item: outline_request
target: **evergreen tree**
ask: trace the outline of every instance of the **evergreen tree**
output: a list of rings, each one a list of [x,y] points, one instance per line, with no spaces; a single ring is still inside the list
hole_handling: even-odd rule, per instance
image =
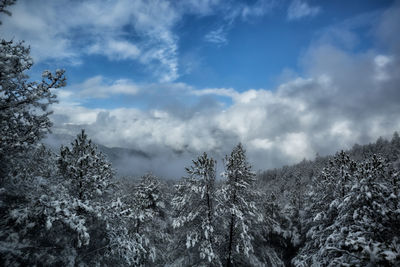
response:
[[[150,173],[149,173],[142,176],[140,181],[135,190],[133,197],[133,201],[132,206],[134,207],[136,215],[136,232],[140,233],[142,225],[146,226],[147,223],[152,221],[155,217],[162,216],[164,212],[165,205],[163,200],[161,196],[160,188],[160,183],[156,177]]]
[[[88,213],[95,216],[96,212],[92,207],[71,196],[57,173],[56,164],[56,156],[42,146],[26,151],[26,157],[19,160],[14,167],[15,183],[10,183],[5,187],[0,189],[0,210],[0,261],[7,266],[30,265],[72,265],[80,261],[78,257],[78,251],[83,247],[88,245],[91,238],[89,234],[86,218]]]
[[[31,68],[32,64],[32,59],[29,54],[29,48],[25,47],[22,42],[16,44],[12,41],[0,40],[0,170],[0,174],[3,179],[12,168],[14,158],[15,160],[24,152],[39,141],[49,130],[51,126],[51,122],[48,116],[52,113],[48,110],[48,106],[56,102],[56,96],[50,89],[65,86],[64,70],[58,70],[53,74],[48,71],[43,72],[41,82],[30,82],[25,72]]]
[[[60,156],[58,162],[59,168],[62,175],[70,184],[71,194],[73,194],[81,200],[94,200],[100,196],[110,187],[113,174],[111,167],[102,153],[97,151],[98,150],[82,129],[82,131],[73,142],[71,148],[62,146],[60,150]]]
[[[149,173],[142,176],[138,183],[132,181],[132,179],[126,180],[121,180],[119,184],[120,188],[116,193],[116,199],[108,205],[107,220],[109,224],[107,235],[110,241],[106,251],[106,255],[109,259],[108,264],[123,266],[127,265],[140,266],[152,266],[165,263],[167,260],[165,253],[170,243],[170,238],[167,232],[167,225],[166,221],[168,218],[165,208],[164,194],[161,188],[161,183],[157,177]]]
[[[287,252],[290,253],[291,236],[291,222],[288,217],[284,216],[278,204],[274,193],[268,194],[263,193],[260,199],[257,202],[260,211],[263,215],[263,220],[258,222],[250,229],[251,233],[254,238],[253,245],[255,258],[254,256],[249,263],[253,266],[285,266],[285,262],[287,259]]]
[[[355,164],[344,151],[336,154],[319,176],[314,179],[312,188],[307,200],[309,205],[305,208],[305,212],[303,226],[306,232],[306,242],[294,260],[294,264],[303,266],[300,264],[310,265],[316,257],[318,251],[327,238],[332,232],[332,226],[337,218],[338,211],[337,210],[338,205],[343,201],[345,195],[351,187],[351,182],[353,178],[353,174],[357,168]]]
[[[60,176],[64,179],[63,183],[69,194],[73,198],[89,207],[92,212],[88,212],[84,210],[78,211],[78,214],[83,217],[91,240],[84,246],[80,247],[77,251],[77,262],[91,265],[97,262],[104,262],[108,259],[104,253],[105,249],[110,246],[110,231],[107,227],[115,217],[114,211],[110,206],[111,193],[114,188],[113,171],[110,164],[102,153],[97,151],[97,148],[82,130],[71,144],[71,148],[62,146],[60,150],[60,155],[58,159],[58,167]]]
[[[222,223],[227,233],[226,238],[227,242],[226,247],[226,263],[228,267],[234,264],[246,264],[243,262],[243,255],[247,257],[253,252],[252,237],[250,233],[250,229],[255,221],[261,219],[262,215],[257,209],[253,196],[256,194],[255,189],[252,185],[255,180],[255,173],[251,171],[251,167],[247,161],[244,148],[240,143],[233,150],[230,157],[226,157],[224,177],[227,179],[221,191],[222,201],[219,207],[222,215]]]
[[[172,205],[174,208],[176,215],[173,221],[174,228],[178,228],[180,232],[179,236],[184,240],[177,241],[183,245],[184,243],[185,248],[179,247],[191,255],[181,264],[190,265],[201,266],[205,264],[214,265],[219,265],[219,259],[216,249],[216,244],[217,240],[215,230],[215,168],[216,162],[205,153],[193,161],[193,165],[186,169],[188,177],[183,178],[181,182],[176,186],[176,193],[172,201]]]
[[[320,183],[316,184],[310,196],[307,214],[311,220],[305,221],[308,227],[307,238],[304,246],[293,261],[294,265],[299,266],[321,265],[326,266],[386,266],[399,264],[399,226],[395,221],[399,219],[398,204],[398,197],[395,192],[395,188],[390,186],[392,179],[397,180],[397,176],[393,177],[394,172],[390,170],[389,165],[383,160],[375,155],[365,162],[358,163],[351,160],[342,151],[323,172]]]
[[[42,146],[38,145],[38,141],[48,132],[51,125],[49,106],[56,102],[56,96],[51,90],[65,85],[64,71],[58,70],[53,74],[48,71],[43,73],[41,82],[31,82],[26,74],[33,64],[29,52],[29,48],[25,47],[22,42],[16,44],[12,41],[0,40],[0,176],[1,180],[0,197],[0,261],[4,266],[62,265],[75,264],[76,248],[89,243],[89,238],[83,217],[78,214],[78,210],[91,212],[90,208],[75,199],[70,197],[57,174],[54,155]],[[16,1],[2,0],[0,4],[0,12],[10,14],[5,8]]]
[[[399,219],[398,207],[396,207],[397,198],[393,193],[393,189],[389,187],[388,166],[387,162],[378,156],[374,155],[368,160],[359,165],[353,185],[343,201],[338,207],[338,215],[331,235],[326,240],[324,245],[325,251],[324,257],[331,259],[330,266],[336,266],[344,263],[355,265],[394,266],[400,264],[400,255],[398,249],[400,244],[398,239],[400,227],[395,221]]]

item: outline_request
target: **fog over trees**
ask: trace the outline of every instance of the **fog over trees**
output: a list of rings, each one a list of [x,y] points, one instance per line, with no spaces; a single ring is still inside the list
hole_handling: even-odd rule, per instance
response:
[[[396,131],[390,141],[380,137],[375,143],[355,146],[349,150],[292,165],[256,173],[247,158],[244,144],[238,143],[223,160],[214,159],[205,152],[193,160],[191,166],[186,166],[186,176],[175,180],[167,180],[146,172],[140,177],[116,177],[114,170],[106,155],[101,153],[84,130],[77,132],[74,142],[60,147],[57,153],[40,143],[51,128],[49,107],[57,101],[54,91],[66,85],[65,70],[44,71],[40,82],[32,82],[26,74],[33,64],[28,47],[23,43],[10,40],[0,40],[0,264],[4,266],[400,266],[400,137]],[[4,12],[15,1],[0,0],[0,11]],[[217,164],[221,164],[224,170],[222,174],[217,173]]]

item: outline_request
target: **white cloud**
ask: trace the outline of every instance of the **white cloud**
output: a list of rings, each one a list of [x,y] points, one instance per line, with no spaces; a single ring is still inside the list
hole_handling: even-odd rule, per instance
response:
[[[147,111],[133,108],[101,109],[91,109],[63,103],[70,96],[66,93],[55,110],[55,131],[69,129],[71,134],[75,134],[76,126],[87,128],[94,140],[110,146],[130,147],[148,152],[153,155],[167,155],[173,151],[177,151],[186,157],[191,157],[203,151],[209,151],[220,160],[239,141],[247,145],[250,158],[256,168],[265,168],[294,163],[305,158],[312,158],[317,152],[321,154],[332,153],[341,148],[347,149],[357,142],[370,142],[382,135],[390,136],[394,131],[400,129],[400,108],[398,104],[400,97],[397,85],[400,79],[395,75],[397,63],[392,60],[393,55],[372,54],[369,52],[356,55],[324,44],[311,47],[307,53],[308,63],[305,73],[306,77],[295,77],[277,87],[275,91],[256,89],[239,92],[231,88],[215,88],[195,89],[185,84],[158,84],[136,85],[131,81],[122,81],[108,82],[104,77],[94,77],[81,85],[88,97],[104,97],[114,93],[119,94],[148,94],[151,102],[155,88],[163,88],[163,100],[166,104],[178,95],[183,98],[183,102],[194,97],[224,96],[232,99],[232,105],[226,107],[200,109],[196,112],[188,112],[183,104],[176,103],[173,110],[160,106]],[[377,80],[374,75],[377,67],[389,67],[384,69],[388,79]]]
[[[75,105],[70,105],[64,102],[60,102],[62,103],[53,106],[54,116],[53,114],[54,120],[62,120],[62,121],[58,128],[54,129],[57,131],[65,132],[69,133],[66,128],[69,125],[89,125],[94,123],[101,109],[89,109],[81,106]]]
[[[88,54],[104,54],[111,60],[120,60],[133,59],[133,60],[137,59],[140,54],[140,49],[136,45],[126,41],[109,40],[109,41],[102,43],[96,43],[88,48]]]
[[[206,34],[204,38],[207,42],[214,43],[220,45],[228,44],[227,43],[228,41],[226,36],[227,34],[226,30],[222,26],[218,28],[218,29],[210,31],[210,32]]]
[[[71,134],[75,134],[76,129],[73,125],[86,128],[94,140],[109,146],[131,147],[155,155],[167,155],[173,151],[178,151],[187,158],[207,150],[220,160],[239,140],[247,146],[250,158],[256,168],[265,168],[294,163],[305,158],[313,158],[317,152],[321,154],[331,153],[342,148],[348,148],[356,142],[372,141],[381,135],[389,135],[400,128],[400,109],[398,105],[399,93],[393,79],[399,79],[390,75],[390,80],[394,85],[382,89],[382,84],[390,81],[374,81],[374,76],[363,76],[368,87],[352,87],[353,79],[343,79],[336,69],[331,70],[324,67],[325,76],[318,75],[307,78],[296,78],[280,85],[275,92],[261,89],[238,92],[231,88],[212,88],[196,90],[184,84],[174,84],[164,87],[166,91],[187,92],[186,97],[194,96],[200,97],[216,95],[230,97],[233,102],[231,106],[220,109],[201,110],[188,116],[176,115],[185,111],[184,107],[174,106],[182,111],[175,113],[167,109],[157,108],[146,111],[133,108],[101,109],[92,109],[61,104],[55,110],[55,131],[69,129]],[[357,79],[363,75],[365,61],[369,67],[373,70],[375,66],[375,58],[367,54],[352,65],[352,69],[346,69]],[[124,92],[116,82],[107,85],[101,77],[96,77],[86,83],[87,88],[100,87],[100,92]],[[148,89],[158,85],[147,85],[140,87]],[[151,94],[151,91],[142,89],[138,92]],[[316,58],[310,57],[316,64],[320,64]],[[348,62],[350,58],[342,58],[343,62]],[[164,102],[169,101],[168,93]],[[318,51],[316,56],[322,55]]]
[[[287,18],[290,20],[295,20],[300,19],[307,16],[312,17],[320,13],[321,9],[320,7],[314,6],[316,7],[311,6],[306,2],[302,0],[293,0],[290,5],[287,12]]]
[[[135,108],[96,109],[84,108],[83,104],[77,105],[73,94],[63,91],[60,98],[60,104],[54,106],[55,131],[68,132],[74,135],[79,128],[86,128],[93,139],[106,145],[128,147],[144,151],[157,158],[151,165],[154,170],[166,170],[166,165],[176,167],[178,173],[183,170],[183,164],[203,151],[209,152],[219,160],[226,154],[240,141],[247,147],[250,159],[256,169],[262,169],[294,163],[305,158],[311,158],[318,153],[322,155],[349,148],[355,143],[369,143],[382,135],[388,137],[395,131],[400,129],[400,93],[398,86],[400,79],[398,73],[400,64],[398,50],[353,52],[345,46],[336,46],[335,37],[329,38],[325,36],[308,47],[301,62],[303,75],[293,74],[272,91],[262,89],[239,92],[232,88],[195,88],[183,83],[172,83],[136,84],[132,81],[109,81],[103,77],[94,77],[80,85],[86,92],[87,97],[106,97],[112,94],[126,94],[141,97],[152,104],[159,101],[159,105],[152,106],[150,110],[140,110]],[[218,105],[216,96],[230,98],[232,102],[230,106]],[[134,166],[140,167],[143,161]],[[334,36],[336,31],[330,31]]]
[[[213,95],[224,96],[232,98],[238,97],[237,96],[240,94],[232,88],[205,88],[207,89],[197,90],[193,90],[190,92],[194,95],[200,96],[209,95]]]
[[[45,5],[41,5],[37,3],[33,4],[28,2],[19,2],[8,9],[12,12],[12,16],[6,16],[2,18],[3,23],[2,28],[2,34],[3,38],[27,41],[31,48],[31,53],[35,61],[54,59],[68,60],[71,63],[79,63],[79,53],[71,48],[71,40],[61,34],[65,28],[62,23],[56,23],[57,17],[52,10],[56,8],[56,4]],[[54,27],[54,25],[58,25],[58,27]]]
[[[58,97],[64,102],[75,98],[75,102],[78,99],[82,100],[85,99],[103,98],[107,98],[113,95],[136,95],[140,90],[140,86],[136,85],[132,81],[125,79],[119,79],[111,82],[106,80],[103,76],[99,75],[90,78],[86,80],[80,84],[76,84],[68,87],[68,90],[61,90],[61,92],[57,92]]]
[[[39,0],[37,1],[22,1],[11,7],[12,17],[5,17],[3,24],[3,34],[5,38],[13,38],[17,40],[24,40],[32,47],[32,54],[36,62],[51,60],[62,60],[75,64],[79,64],[85,54],[98,54],[106,56],[112,60],[136,60],[142,63],[158,77],[162,81],[173,81],[178,77],[177,52],[177,39],[173,32],[173,27],[182,15],[167,0],[135,1],[124,0],[110,1],[99,0],[79,1],[72,4],[66,0],[55,1],[47,0]]]
[[[308,140],[309,137],[307,133],[301,132],[297,132],[293,133],[288,133],[286,134],[281,142],[283,152],[288,156],[291,162],[296,162],[300,161],[304,158],[312,158],[315,154],[315,153],[312,149]]]
[[[257,138],[250,141],[249,140],[249,145],[252,146],[253,149],[261,149],[259,148],[266,150],[270,150],[273,146],[274,144],[275,143],[270,140],[266,138],[263,139]]]

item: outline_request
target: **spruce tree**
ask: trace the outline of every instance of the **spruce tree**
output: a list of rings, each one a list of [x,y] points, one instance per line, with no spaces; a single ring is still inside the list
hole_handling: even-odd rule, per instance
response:
[[[188,176],[183,178],[181,182],[176,187],[176,192],[172,202],[176,215],[173,221],[173,227],[178,229],[182,238],[180,249],[186,250],[192,256],[184,263],[197,266],[206,264],[215,265],[219,265],[219,258],[216,249],[215,218],[215,168],[216,162],[205,153],[197,158],[197,160],[193,160],[193,165],[186,169]]]
[[[234,264],[243,264],[243,255],[249,257],[253,251],[252,240],[253,238],[250,233],[250,229],[257,219],[261,219],[262,215],[257,208],[253,198],[255,191],[252,186],[255,180],[255,173],[251,171],[251,167],[247,160],[245,152],[242,144],[238,144],[231,153],[231,155],[226,157],[224,177],[227,179],[221,191],[222,201],[219,207],[223,219],[222,223],[227,234],[226,235],[226,265],[231,266]]]
[[[87,136],[83,129],[81,132],[71,144],[71,148],[62,146],[60,150],[60,156],[58,162],[59,168],[62,175],[66,180],[70,182],[71,194],[73,194],[81,200],[92,200],[102,195],[109,188],[113,174],[111,167],[102,153],[97,151],[97,148]]]
[[[56,96],[51,89],[65,86],[64,70],[57,70],[54,74],[48,71],[43,72],[41,82],[36,82],[28,81],[29,77],[26,73],[33,65],[33,61],[29,54],[29,48],[25,47],[22,42],[16,43],[13,41],[0,40],[0,176],[4,179],[8,172],[12,171],[13,161],[18,160],[23,154],[40,140],[49,131],[52,124],[49,118],[51,113],[48,109],[50,105],[56,102]]]

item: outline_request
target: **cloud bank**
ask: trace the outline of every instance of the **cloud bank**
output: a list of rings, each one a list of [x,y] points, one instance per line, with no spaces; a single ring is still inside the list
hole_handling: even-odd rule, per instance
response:
[[[275,90],[255,89],[239,92],[232,88],[202,88],[198,89],[184,83],[156,84],[151,85],[135,84],[134,89],[138,98],[151,95],[152,89],[158,92],[164,91],[164,95],[174,106],[156,105],[148,110],[129,108],[103,109],[89,109],[82,106],[60,105],[54,107],[55,113],[56,131],[74,132],[81,127],[88,129],[89,133],[96,141],[109,146],[129,147],[146,152],[153,157],[152,166],[160,171],[169,159],[172,165],[177,167],[176,173],[164,169],[167,176],[183,175],[183,168],[179,164],[190,163],[190,158],[206,150],[220,160],[239,142],[244,143],[248,151],[250,160],[256,169],[265,169],[298,162],[304,158],[311,159],[318,153],[323,155],[351,147],[355,143],[365,143],[373,141],[380,136],[390,137],[393,132],[400,129],[400,79],[399,44],[397,39],[386,43],[382,51],[370,50],[359,52],[335,45],[337,40],[346,38],[347,34],[337,37],[338,33],[352,30],[340,24],[331,38],[322,37],[314,42],[304,54],[301,60],[304,72],[280,84]],[[379,17],[379,24],[370,27],[378,43],[386,31],[388,27],[399,27],[395,19],[391,20],[387,15],[398,16],[400,11],[399,7],[394,7]],[[113,85],[109,85],[110,92],[129,95],[131,90],[115,90]],[[189,101],[196,101],[191,105],[185,105]]]

